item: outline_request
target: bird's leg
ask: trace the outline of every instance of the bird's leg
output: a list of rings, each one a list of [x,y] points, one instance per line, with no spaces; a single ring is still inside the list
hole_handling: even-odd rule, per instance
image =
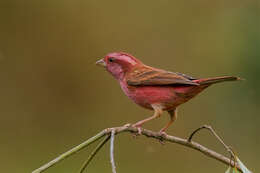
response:
[[[165,132],[168,127],[177,119],[177,110],[175,107],[175,109],[168,111],[168,112],[170,116],[170,120],[166,125],[166,126],[162,128],[159,132],[161,134],[167,134]]]
[[[133,127],[137,127],[138,129],[138,133],[140,136],[141,132],[141,126],[145,123],[156,118],[160,117],[162,115],[163,111],[160,105],[154,104],[152,106],[153,110],[154,108],[154,112],[153,116],[150,117],[143,120],[139,121],[133,125]]]

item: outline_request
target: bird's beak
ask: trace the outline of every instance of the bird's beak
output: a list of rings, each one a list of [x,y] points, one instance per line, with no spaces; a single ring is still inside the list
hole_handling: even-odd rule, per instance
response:
[[[106,62],[102,59],[101,59],[97,61],[96,64],[97,65],[101,66],[106,67]]]

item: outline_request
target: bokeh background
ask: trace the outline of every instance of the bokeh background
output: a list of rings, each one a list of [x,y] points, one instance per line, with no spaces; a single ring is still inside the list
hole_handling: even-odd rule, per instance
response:
[[[130,101],[123,93],[118,84],[104,69],[96,67],[94,62],[109,52],[122,51],[131,53],[149,65],[174,71],[178,71],[198,77],[211,77],[221,75],[236,75],[245,78],[243,82],[225,83],[211,87],[196,98],[180,107],[178,120],[167,133],[186,138],[192,130],[204,124],[211,124],[223,138],[227,144],[232,146],[246,165],[255,172],[260,171],[259,158],[260,153],[259,144],[260,117],[259,113],[260,79],[260,5],[258,0],[223,0],[213,1],[199,0],[183,1],[179,0],[173,1],[164,0],[160,1],[122,1],[118,0],[106,1],[86,0],[74,1],[66,0],[62,1],[52,0],[39,1],[1,0],[0,5],[0,137],[0,154],[1,172],[16,173],[29,172],[90,137],[105,128],[131,123],[150,116],[152,112],[139,107]],[[206,172],[217,173],[226,171],[226,166],[197,152],[179,145],[169,143],[163,146],[159,142],[143,137],[134,140],[130,134],[120,134],[115,140],[115,156],[118,172],[130,173],[135,172],[151,173],[170,172]],[[76,173],[95,145],[49,169],[47,173]],[[106,145],[89,166],[89,172],[111,172],[108,145]],[[203,131],[193,139],[221,153],[226,154],[222,146],[207,132]],[[161,118],[143,126],[153,130],[158,130],[170,119],[166,113]]]

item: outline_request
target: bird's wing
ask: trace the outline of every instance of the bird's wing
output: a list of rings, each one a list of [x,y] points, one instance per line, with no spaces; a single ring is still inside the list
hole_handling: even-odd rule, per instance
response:
[[[151,68],[145,67],[147,68],[139,68],[132,71],[126,76],[126,80],[128,85],[137,86],[143,86],[162,85],[199,85],[198,83],[191,81],[196,79],[194,78],[180,73],[176,73],[158,69]]]

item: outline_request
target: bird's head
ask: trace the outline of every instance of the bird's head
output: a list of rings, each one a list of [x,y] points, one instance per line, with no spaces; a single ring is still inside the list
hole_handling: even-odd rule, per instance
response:
[[[117,79],[121,80],[128,71],[132,71],[130,70],[137,65],[141,65],[143,63],[137,59],[133,56],[129,54],[121,52],[116,52],[114,53],[110,53],[108,54],[103,58],[96,62],[97,65],[100,65],[104,67]]]

